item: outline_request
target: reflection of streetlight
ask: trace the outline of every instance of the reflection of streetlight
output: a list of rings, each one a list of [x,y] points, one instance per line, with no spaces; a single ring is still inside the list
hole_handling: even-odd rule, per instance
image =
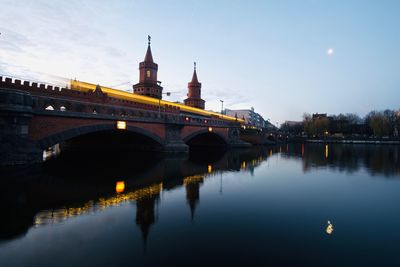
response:
[[[221,113],[223,116],[223,105],[224,101],[222,100],[220,100],[221,104]]]
[[[330,235],[333,233],[334,230],[333,225],[328,219],[327,223],[326,232],[329,236]]]
[[[222,170],[220,173],[220,190],[219,192],[222,196]]]
[[[161,105],[160,101],[161,103],[161,98],[157,99],[159,100],[158,103],[159,108],[158,109],[158,117],[162,117],[160,116],[161,114],[160,115],[161,111]],[[170,96],[171,94],[171,92],[166,92],[164,93],[160,93],[162,94],[166,94],[164,95]]]

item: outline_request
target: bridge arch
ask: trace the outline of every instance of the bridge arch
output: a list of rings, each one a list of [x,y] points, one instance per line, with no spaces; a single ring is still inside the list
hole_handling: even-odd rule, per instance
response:
[[[228,141],[226,137],[220,133],[216,131],[210,131],[207,129],[202,129],[200,130],[192,133],[183,138],[183,141],[190,147],[202,146],[207,147],[214,146],[220,146],[218,147],[224,146],[224,147],[228,145]]]
[[[164,140],[157,135],[145,129],[133,126],[127,125],[126,130],[116,130],[115,124],[100,124],[94,125],[83,126],[75,128],[70,129],[50,135],[38,140],[39,145],[43,150],[65,141],[67,141],[77,137],[93,133],[109,131],[125,131],[128,133],[132,133],[144,136],[151,140],[157,144],[162,147],[165,143]]]
[[[276,136],[277,135],[275,135],[271,133],[272,134],[268,134],[267,139],[268,140],[274,142],[276,142],[276,138],[277,140]]]

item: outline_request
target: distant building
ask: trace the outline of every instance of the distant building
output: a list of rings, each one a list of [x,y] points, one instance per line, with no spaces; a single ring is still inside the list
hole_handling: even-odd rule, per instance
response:
[[[312,114],[312,119],[323,118],[327,118],[327,113],[321,113],[323,114],[316,113],[314,114]]]
[[[224,110],[224,114],[229,116],[236,117],[240,119],[244,119],[246,124],[251,125],[262,128],[274,128],[274,127],[271,123],[267,121],[259,114],[255,112],[253,107],[250,109],[242,109],[236,110],[226,109]]]
[[[303,121],[286,121],[282,124],[288,125],[289,127],[293,127],[301,125],[303,125]]]

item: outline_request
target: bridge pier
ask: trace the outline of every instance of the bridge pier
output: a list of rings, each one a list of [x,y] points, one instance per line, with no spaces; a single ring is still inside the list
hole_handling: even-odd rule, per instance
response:
[[[188,153],[189,151],[189,146],[182,141],[181,135],[182,125],[172,124],[166,124],[165,135],[165,143],[163,149],[164,153]]]
[[[0,165],[13,165],[43,162],[43,152],[37,143],[29,138],[29,123],[32,116],[32,112],[33,100],[31,95],[27,92],[10,89],[2,89],[0,92]]]
[[[240,138],[240,128],[238,127],[234,128],[229,128],[228,133],[228,146],[232,148],[248,148],[252,146],[250,143],[243,141]]]

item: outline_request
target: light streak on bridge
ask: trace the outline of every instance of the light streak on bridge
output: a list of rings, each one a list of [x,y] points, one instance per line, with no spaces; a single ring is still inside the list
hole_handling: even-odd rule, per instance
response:
[[[107,87],[101,87],[102,92],[107,94],[108,96],[113,97],[118,99],[127,100],[139,103],[153,105],[158,107],[160,104],[162,107],[169,106],[179,108],[180,110],[185,112],[192,113],[209,117],[217,118],[230,121],[237,121],[244,125],[245,121],[242,119],[236,118],[218,113],[204,110],[188,106],[183,104],[167,101],[145,96],[127,92]],[[75,80],[70,80],[70,89],[83,92],[95,91],[97,85],[81,81]]]

